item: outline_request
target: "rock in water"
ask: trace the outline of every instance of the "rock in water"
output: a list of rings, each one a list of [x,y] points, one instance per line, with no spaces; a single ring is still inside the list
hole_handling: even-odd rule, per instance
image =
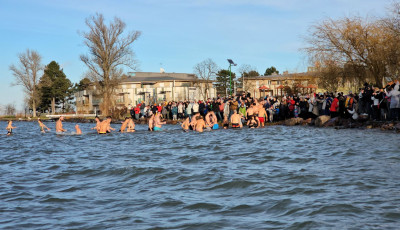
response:
[[[324,125],[322,126],[327,127],[333,127],[338,125],[339,121],[339,117],[334,117],[336,118],[333,118],[324,123]]]
[[[321,115],[323,116],[319,116],[315,121],[315,125],[318,127],[322,127],[325,123],[331,119],[331,117],[326,115]]]
[[[303,120],[302,118],[293,118],[286,120],[285,123],[286,126],[293,126],[301,124]]]

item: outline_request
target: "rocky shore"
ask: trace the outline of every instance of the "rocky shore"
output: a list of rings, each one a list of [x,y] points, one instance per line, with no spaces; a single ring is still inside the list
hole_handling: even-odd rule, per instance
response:
[[[292,118],[284,121],[284,125],[289,126],[302,125],[313,126],[322,128],[327,127],[332,127],[336,129],[347,129],[351,128],[368,129],[392,130],[400,132],[400,122],[386,121],[374,121],[368,120],[368,118],[364,116],[360,116],[360,118],[356,120],[342,118],[340,117],[331,118],[330,116],[320,116],[314,120],[310,118],[305,120],[301,118]]]

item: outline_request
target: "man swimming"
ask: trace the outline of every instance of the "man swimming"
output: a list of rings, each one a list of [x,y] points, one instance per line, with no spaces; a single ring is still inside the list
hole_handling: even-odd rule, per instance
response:
[[[111,132],[111,130],[115,131],[115,129],[110,126],[110,125],[112,118],[109,116],[108,115],[107,119],[101,122],[100,127],[99,134],[106,134]]]
[[[49,132],[51,130],[46,126],[44,125],[40,118],[38,118],[38,123],[40,127],[41,132],[44,133],[45,133],[45,129],[44,131],[45,127]]]
[[[161,113],[157,113],[154,118],[154,126],[153,130],[156,131],[161,131],[162,125],[167,123],[164,121],[163,123],[161,120]]]
[[[233,128],[242,128],[241,117],[239,114],[238,115],[236,110],[234,110],[230,120],[232,127]]]
[[[80,135],[81,133],[82,135],[82,132],[79,126],[79,124],[76,124],[75,127],[76,130],[76,134]]]
[[[125,132],[125,130],[127,127],[129,122],[129,118],[127,116],[121,126],[120,131],[121,133]]]
[[[6,128],[7,132],[7,136],[8,136],[12,134],[12,129],[14,129],[18,127],[13,127],[12,125],[12,121],[10,120],[9,119],[8,124]]]
[[[201,115],[196,118],[197,120],[197,121],[195,125],[195,130],[198,132],[203,132],[203,129],[206,128],[206,125],[204,121],[202,116]]]
[[[128,121],[128,125],[127,132],[135,132],[135,125],[132,118],[129,118]]]
[[[62,122],[64,119],[64,117],[62,116],[60,116],[56,123],[56,133],[60,133],[68,131],[65,129],[63,129],[63,125]]]

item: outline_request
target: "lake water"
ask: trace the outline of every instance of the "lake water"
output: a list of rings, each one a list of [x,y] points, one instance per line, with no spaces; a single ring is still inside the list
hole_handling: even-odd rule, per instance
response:
[[[286,229],[400,229],[400,134],[370,130],[344,130],[275,126],[259,129],[227,130],[199,133],[181,131],[179,125],[165,125],[163,132],[148,132],[145,125],[136,125],[137,133],[97,135],[90,129],[94,124],[81,124],[83,136],[54,134],[54,123],[44,123],[53,129],[52,133],[41,134],[37,123],[13,122],[16,127],[14,136],[0,135],[0,229]],[[64,123],[68,131],[73,130],[74,123]],[[5,122],[0,122],[0,127],[4,134]],[[120,125],[111,125],[116,128]]]

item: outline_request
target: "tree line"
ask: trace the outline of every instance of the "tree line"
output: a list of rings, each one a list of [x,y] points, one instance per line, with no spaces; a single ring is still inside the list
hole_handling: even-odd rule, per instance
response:
[[[400,58],[400,2],[393,2],[389,7],[386,15],[382,17],[362,17],[358,16],[348,17],[344,17],[337,19],[328,18],[311,26],[309,35],[305,39],[308,45],[304,48],[310,59],[316,68],[316,73],[319,77],[321,87],[333,92],[346,83],[350,83],[352,88],[356,89],[366,82],[371,83],[378,87],[383,87],[386,82],[399,78]]]
[[[86,19],[87,31],[79,32],[83,39],[83,43],[88,49],[88,53],[80,55],[80,60],[87,66],[88,70],[85,74],[85,76],[78,84],[72,84],[65,74],[63,70],[57,62],[53,61],[45,66],[42,63],[42,57],[37,51],[28,49],[25,52],[18,54],[18,62],[16,65],[12,64],[9,68],[15,78],[15,85],[19,85],[23,86],[25,92],[27,104],[32,112],[33,117],[37,117],[37,111],[55,113],[57,109],[63,112],[72,110],[71,101],[75,92],[85,89],[89,85],[94,85],[102,99],[100,106],[103,115],[109,115],[115,106],[113,96],[118,85],[124,76],[124,71],[127,67],[131,70],[135,70],[136,66],[132,45],[141,35],[141,31],[131,31],[125,32],[126,25],[120,18],[115,18],[107,24],[102,14],[97,14]],[[229,86],[229,80],[231,75],[233,82],[242,86],[246,84],[246,79],[252,77],[261,75],[256,70],[248,65],[242,65],[240,68],[241,77],[236,81],[236,74],[220,68],[210,58],[194,66],[194,71],[200,80],[194,84],[200,87],[200,84],[211,80],[215,83],[218,93],[225,94],[226,90]],[[269,75],[275,72],[279,73],[274,66],[266,70],[264,75]],[[209,84],[202,84],[201,90],[205,95],[209,90]]]

